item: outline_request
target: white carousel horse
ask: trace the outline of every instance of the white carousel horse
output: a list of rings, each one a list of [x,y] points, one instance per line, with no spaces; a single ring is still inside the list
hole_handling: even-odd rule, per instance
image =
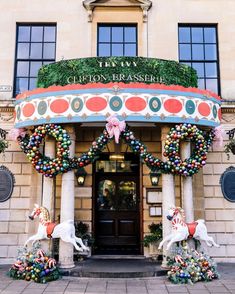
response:
[[[173,232],[169,235],[164,238],[160,243],[158,249],[161,249],[164,243],[168,241],[169,241],[166,247],[166,250],[170,250],[169,249],[173,243],[182,241],[183,240],[187,240],[188,238],[192,238],[199,239],[206,242],[207,245],[211,247],[212,245],[217,247],[221,247],[219,245],[215,243],[214,239],[210,236],[208,235],[206,225],[205,227],[205,222],[202,218],[192,223],[185,223],[185,218],[184,211],[182,208],[178,207],[172,207],[169,211],[167,217],[167,219],[171,221],[173,229]]]
[[[48,210],[44,207],[39,207],[39,205],[35,204],[35,207],[32,212],[29,216],[30,219],[33,220],[37,217],[39,217],[39,225],[37,233],[29,238],[25,243],[24,246],[26,247],[28,242],[33,241],[32,244],[33,244],[37,241],[44,239],[56,238],[60,238],[65,242],[71,243],[77,250],[81,252],[84,251],[89,251],[89,248],[85,246],[81,238],[76,237],[75,232],[74,221],[72,220],[68,220],[62,223],[58,224],[51,222]],[[80,247],[76,244],[78,243],[81,247]]]

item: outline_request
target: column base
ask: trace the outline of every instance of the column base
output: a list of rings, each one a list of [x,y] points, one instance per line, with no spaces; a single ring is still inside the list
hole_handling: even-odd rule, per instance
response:
[[[75,267],[75,265],[73,261],[71,264],[66,264],[68,263],[64,264],[59,264],[59,268],[64,269],[70,269]]]

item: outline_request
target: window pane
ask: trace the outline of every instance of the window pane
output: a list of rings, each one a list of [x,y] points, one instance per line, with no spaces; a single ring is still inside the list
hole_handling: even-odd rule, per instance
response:
[[[125,44],[124,50],[125,49],[124,55],[127,56],[136,56],[136,44]]]
[[[17,58],[29,58],[29,43],[18,43],[17,54]]]
[[[193,63],[192,65],[193,67],[197,72],[198,77],[201,78],[199,77],[203,77],[205,76],[204,69],[204,63]]]
[[[36,77],[38,73],[38,71],[42,65],[42,62],[31,62],[30,65],[30,76],[32,77]]]
[[[50,64],[54,62],[55,61],[44,61],[43,64],[44,65]]]
[[[111,30],[110,32],[111,28],[109,27],[99,27],[99,42],[108,42],[112,41],[110,39]]]
[[[125,35],[124,38],[125,36],[124,41],[127,42],[136,42],[136,27],[125,27],[124,31]]]
[[[206,89],[209,90],[214,91],[212,92],[218,93],[218,84],[217,79],[207,79],[206,82]]]
[[[55,57],[55,43],[44,43],[43,56],[44,59],[54,59]]]
[[[21,93],[27,90],[28,90],[28,78],[17,78],[16,81],[16,93]]]
[[[181,64],[184,64],[191,67],[192,66],[191,62],[181,62]]]
[[[217,77],[217,64],[215,63],[205,63],[206,78],[207,77]]]
[[[18,62],[17,65],[17,76],[28,76],[29,74],[29,62]]]
[[[28,26],[19,26],[18,31],[18,41],[30,41],[30,27]]]
[[[29,90],[35,89],[36,87],[37,78],[30,78]]]
[[[201,89],[205,89],[205,83],[204,79],[198,79],[198,88]]]
[[[44,27],[44,41],[47,42],[55,42],[55,27],[53,26],[47,26],[49,27]]]
[[[204,59],[203,46],[204,45],[197,45],[193,44],[192,47],[192,59],[195,60],[202,60]]]
[[[203,43],[203,28],[192,28],[192,43]]]
[[[111,55],[110,48],[110,44],[100,44],[99,47],[99,56],[109,56]]]
[[[179,42],[182,43],[190,43],[190,28],[182,27],[180,27],[179,30]]]
[[[204,33],[205,43],[216,43],[216,32],[215,28],[204,28]]]
[[[31,43],[31,49],[30,58],[36,58],[41,59],[42,57],[42,43]]]
[[[34,26],[33,28],[32,26],[31,39],[32,42],[37,41],[42,42],[43,38],[43,27]]]
[[[112,42],[124,42],[123,31],[123,27],[113,27],[112,30]]]
[[[112,56],[123,56],[123,44],[112,44]]]
[[[191,60],[191,46],[189,45],[185,45],[181,44],[180,47],[180,59],[183,60]]]
[[[205,59],[208,60],[215,60],[217,59],[216,46],[217,45],[205,45]]]

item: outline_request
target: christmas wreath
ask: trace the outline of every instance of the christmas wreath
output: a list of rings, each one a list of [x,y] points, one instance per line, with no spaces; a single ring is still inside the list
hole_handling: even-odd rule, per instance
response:
[[[24,138],[18,137],[21,149],[25,152],[28,158],[32,164],[38,172],[43,174],[48,177],[53,177],[60,173],[66,172],[70,169],[69,158],[69,147],[71,144],[70,138],[67,132],[60,125],[52,124],[47,124],[49,125],[38,126],[30,137],[27,134]],[[48,157],[43,155],[40,151],[40,146],[42,142],[46,135],[50,135],[56,139],[56,158],[52,159]]]
[[[199,171],[206,163],[206,155],[212,143],[214,135],[213,131],[206,133],[198,129],[195,125],[187,124],[177,125],[171,129],[167,136],[167,138],[164,149],[164,156],[168,157],[170,164],[171,168],[171,172],[177,174],[181,174],[184,176],[191,176]],[[180,156],[180,140],[188,139],[195,144],[192,154],[188,159],[182,160]]]

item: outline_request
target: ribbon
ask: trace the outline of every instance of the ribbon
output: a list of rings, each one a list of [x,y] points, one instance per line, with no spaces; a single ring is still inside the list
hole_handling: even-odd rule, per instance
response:
[[[179,255],[177,255],[176,257],[175,255],[175,260],[177,263],[184,264],[184,262],[183,258]]]
[[[219,126],[215,128],[214,131],[215,136],[214,141],[215,139],[214,145],[217,146],[221,147],[223,144],[223,137],[224,131],[221,126]]]
[[[119,119],[115,116],[117,115],[113,115],[107,118],[107,120],[106,129],[108,133],[110,139],[111,138],[115,137],[115,141],[118,145],[119,141],[119,138],[121,133],[125,130],[126,126],[126,125],[125,121],[119,121]]]
[[[18,129],[14,128],[10,130],[9,134],[9,138],[14,141],[17,141],[17,138],[20,137],[24,138],[26,134],[26,131],[22,128]]]

